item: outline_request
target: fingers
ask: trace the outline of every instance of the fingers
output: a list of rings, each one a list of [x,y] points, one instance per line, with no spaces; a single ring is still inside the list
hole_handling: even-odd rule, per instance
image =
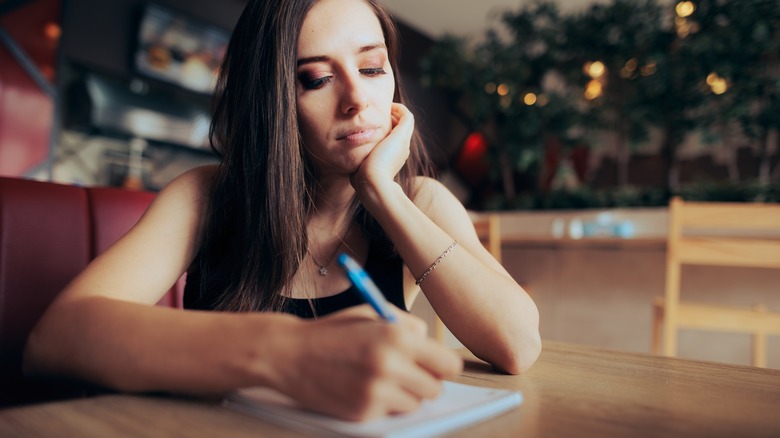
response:
[[[442,379],[454,377],[462,369],[462,361],[455,353],[426,336],[426,325],[421,319],[394,308],[398,322],[391,324],[380,320],[376,312],[366,304],[350,308],[311,322],[305,335],[307,355],[299,365],[301,369],[294,375],[310,377],[312,381],[293,380],[285,391],[308,407],[352,420],[363,420],[388,414],[406,412],[416,409],[423,400],[434,398],[441,393]],[[321,406],[327,400],[329,407]]]
[[[439,380],[451,378],[457,376],[462,370],[463,362],[459,355],[453,350],[445,346],[431,338],[414,330],[411,325],[420,320],[410,319],[406,334],[410,338],[399,342],[399,348],[403,349],[408,358],[414,361],[418,368],[424,371],[433,378]]]
[[[459,374],[462,370],[463,362],[459,355],[452,350],[427,337],[427,324],[421,319],[404,311],[396,310],[396,314],[400,323],[407,327],[413,332],[421,338],[416,342],[412,343],[414,350],[412,354],[416,359],[416,363],[427,370],[434,376],[439,379],[444,379],[453,377]]]
[[[353,185],[358,191],[359,197],[362,184],[369,181],[391,181],[401,169],[406,162],[410,154],[410,144],[414,129],[414,115],[402,104],[394,103],[391,108],[391,114],[392,128],[384,139],[380,141],[354,174],[350,178]]]
[[[395,134],[409,142],[414,130],[414,116],[408,108],[402,104],[393,102],[391,110],[391,117],[393,121],[393,129],[388,136]]]
[[[425,345],[419,345],[418,349],[415,353],[417,364],[421,367],[427,370],[430,374],[439,379],[446,379],[455,377],[462,372],[463,366],[463,361],[459,355],[454,351],[431,339],[427,338]]]
[[[366,355],[370,364],[362,369],[363,373],[352,373],[353,377],[363,381],[352,394],[358,401],[351,412],[355,419],[363,420],[384,415],[408,412],[418,408],[424,400],[436,398],[441,392],[442,381],[408,354],[410,350],[418,350],[409,346],[418,342],[420,338],[409,330],[396,325],[392,327],[385,325],[388,342],[377,345]]]
[[[370,394],[366,394],[364,407],[370,407],[363,413],[364,417],[369,417],[407,412],[414,410],[421,404],[423,400],[436,398],[440,393],[442,386],[441,381],[416,364],[408,359],[405,355],[396,350],[385,354],[382,363],[377,366],[382,370],[367,388]]]
[[[397,126],[402,120],[413,123],[414,116],[408,108],[404,105],[400,103],[393,103],[391,107],[391,117],[393,122],[393,126]]]
[[[435,341],[427,336],[427,324],[418,317],[393,307],[392,310],[398,320],[397,325],[410,332],[409,336],[403,333],[395,334],[392,326],[384,326],[387,330],[381,339],[396,348],[403,350],[415,363],[429,374],[437,379],[451,378],[459,374],[462,370],[463,362],[457,353]],[[362,305],[340,312],[342,317],[369,318],[376,320],[379,318],[375,311],[367,305]]]
[[[400,336],[409,338],[399,340],[400,347],[388,353],[382,367],[391,374],[383,381],[392,383],[385,387],[383,398],[388,413],[399,413],[406,412],[416,409],[424,400],[436,398],[441,392],[443,379],[452,378],[462,371],[462,360],[458,355],[431,339],[413,332],[410,328],[405,328]]]
[[[420,318],[409,313],[396,308],[393,308],[392,310],[400,324],[401,324],[413,331],[416,334],[420,336],[426,336],[428,331],[428,327],[426,323]]]
[[[363,319],[380,320],[381,318],[375,310],[369,304],[361,304],[363,305],[354,306],[331,314],[323,318],[323,320],[331,319],[350,320],[359,320]],[[427,324],[420,318],[402,310],[394,306],[390,306],[390,310],[396,317],[401,324],[421,336],[427,334]]]
[[[425,324],[420,319],[410,315],[399,314],[399,323],[395,327],[385,326],[385,332],[382,337],[386,340],[389,349],[384,356],[379,356],[380,360],[384,359],[384,363],[378,365],[380,369],[388,371],[401,387],[417,398],[433,398],[439,394],[441,386],[441,380],[455,377],[462,371],[463,361],[457,353],[425,335]]]
[[[327,320],[334,319],[354,321],[355,320],[378,320],[381,318],[374,309],[369,304],[363,304],[361,305],[353,306],[326,316],[321,320]]]

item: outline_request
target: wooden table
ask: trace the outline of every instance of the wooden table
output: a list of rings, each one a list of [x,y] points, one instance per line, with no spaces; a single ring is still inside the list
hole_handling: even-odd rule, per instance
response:
[[[459,437],[720,437],[780,437],[780,371],[691,361],[601,350],[546,341],[542,355],[532,370],[521,376],[498,375],[482,362],[467,358],[466,372],[456,380],[463,383],[494,387],[513,388],[523,391],[525,401],[518,409],[489,421],[459,431],[452,435]],[[0,437],[54,436],[107,437],[137,436],[238,437],[293,437],[299,434],[246,415],[228,410],[213,402],[161,396],[140,396],[119,394],[16,408],[0,411]]]

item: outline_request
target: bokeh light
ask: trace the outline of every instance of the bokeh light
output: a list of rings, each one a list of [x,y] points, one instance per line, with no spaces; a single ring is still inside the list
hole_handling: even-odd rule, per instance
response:
[[[601,95],[603,91],[603,87],[600,81],[594,79],[587,84],[586,89],[584,94],[585,98],[589,100],[593,100],[597,98]]]
[[[676,4],[675,10],[678,16],[683,18],[688,17],[694,13],[695,9],[695,4],[691,1],[683,1]]]
[[[584,68],[585,73],[592,78],[596,79],[602,77],[606,71],[606,66],[600,61],[595,61],[593,62],[589,62],[585,63]]]

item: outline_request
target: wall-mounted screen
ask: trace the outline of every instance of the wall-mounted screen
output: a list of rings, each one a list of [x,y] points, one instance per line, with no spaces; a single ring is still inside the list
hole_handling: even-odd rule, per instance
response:
[[[156,79],[169,82],[200,93],[209,93],[213,92],[220,65],[229,40],[230,33],[215,26],[180,14],[156,4],[150,4],[145,7],[139,25],[137,46],[134,57],[135,68],[140,73]]]

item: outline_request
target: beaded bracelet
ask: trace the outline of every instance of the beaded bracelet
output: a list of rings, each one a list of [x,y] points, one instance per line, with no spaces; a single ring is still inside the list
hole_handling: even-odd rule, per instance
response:
[[[430,265],[430,266],[416,281],[415,283],[418,287],[425,279],[436,267],[459,243],[455,241]]]

